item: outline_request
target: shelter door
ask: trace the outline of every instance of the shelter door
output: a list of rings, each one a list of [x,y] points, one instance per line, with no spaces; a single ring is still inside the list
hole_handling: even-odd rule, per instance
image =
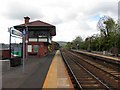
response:
[[[40,56],[44,56],[44,45],[42,43],[39,48],[39,54]]]

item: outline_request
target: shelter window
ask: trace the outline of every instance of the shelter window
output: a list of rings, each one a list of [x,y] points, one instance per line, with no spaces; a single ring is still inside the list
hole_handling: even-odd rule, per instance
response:
[[[34,52],[38,52],[38,45],[33,45]]]
[[[28,52],[32,52],[32,45],[28,45]]]

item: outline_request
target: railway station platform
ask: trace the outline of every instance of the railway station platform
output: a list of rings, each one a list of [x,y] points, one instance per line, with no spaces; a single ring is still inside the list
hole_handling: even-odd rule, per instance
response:
[[[66,89],[67,88],[69,90],[74,90],[73,85],[67,72],[67,70],[64,63],[62,58],[61,55],[60,51],[58,49],[57,51],[50,66],[49,70],[47,75],[43,86],[43,90],[46,88],[54,88],[58,89],[56,88],[61,89]]]
[[[107,55],[98,54],[90,52],[78,50],[71,50],[74,51],[79,52],[87,55],[92,56],[103,58],[108,59],[106,60],[112,61],[118,63],[120,63],[120,58],[118,57],[106,56]]]
[[[40,90],[42,87],[48,71],[51,64],[53,58],[56,52],[55,50],[54,52],[50,53],[46,56],[41,58],[40,57],[36,57],[32,56],[33,57],[28,57],[28,60],[25,60],[25,64],[24,71],[23,73],[23,66],[11,67],[10,68],[7,72],[7,70],[4,71],[3,69],[4,72],[2,72],[2,90],[14,90],[14,89],[16,90],[20,88],[20,90],[22,89],[25,90],[23,89],[27,90],[26,89],[30,90],[28,89],[33,90]]]
[[[11,89],[26,89],[35,90],[44,89],[42,90],[51,89],[57,89],[64,90],[62,89],[74,90],[74,88],[71,80],[69,76],[63,60],[61,54],[59,50],[56,51],[46,56],[41,58],[33,57],[29,57],[27,61],[26,59],[24,71],[23,73],[23,69],[22,65],[17,67],[12,67],[7,71],[3,72],[2,77],[2,90]]]

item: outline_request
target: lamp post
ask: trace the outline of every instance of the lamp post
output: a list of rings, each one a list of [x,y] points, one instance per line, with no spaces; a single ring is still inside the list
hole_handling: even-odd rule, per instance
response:
[[[23,74],[25,70],[24,71],[25,67],[25,37],[26,33],[25,28],[22,33],[23,35],[22,36],[23,48],[23,64],[22,62],[23,66]]]
[[[26,38],[26,42],[25,40],[26,46],[26,60],[28,60],[28,28],[26,24],[26,36],[25,34]]]
[[[25,56],[27,61],[28,58],[27,55],[28,57],[27,52],[27,48],[28,50],[27,46],[28,40],[27,42],[28,36],[27,37],[28,33],[27,35],[28,32],[28,28],[26,24],[24,31],[23,29],[23,42],[22,40],[23,44],[23,74],[25,70]],[[26,51],[25,49],[26,47]]]
[[[9,51],[10,55],[10,59],[11,57],[11,29],[13,27],[11,27],[9,28],[8,29],[9,34],[10,32],[9,43],[9,47],[10,53]]]

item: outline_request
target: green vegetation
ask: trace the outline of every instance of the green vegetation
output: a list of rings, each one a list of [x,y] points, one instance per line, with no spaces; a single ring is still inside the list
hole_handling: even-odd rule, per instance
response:
[[[57,41],[57,42],[60,46],[61,47],[65,48],[67,44],[67,42],[61,41]]]
[[[64,47],[67,49],[81,49],[89,51],[107,51],[111,53],[116,54],[120,53],[120,28],[118,26],[118,22],[115,22],[112,18],[108,18],[107,20],[102,23],[105,25],[98,27],[98,28],[100,32],[100,34],[95,34],[89,37],[87,37],[83,42],[83,39],[79,36],[75,38],[72,42],[68,42],[66,46]]]

